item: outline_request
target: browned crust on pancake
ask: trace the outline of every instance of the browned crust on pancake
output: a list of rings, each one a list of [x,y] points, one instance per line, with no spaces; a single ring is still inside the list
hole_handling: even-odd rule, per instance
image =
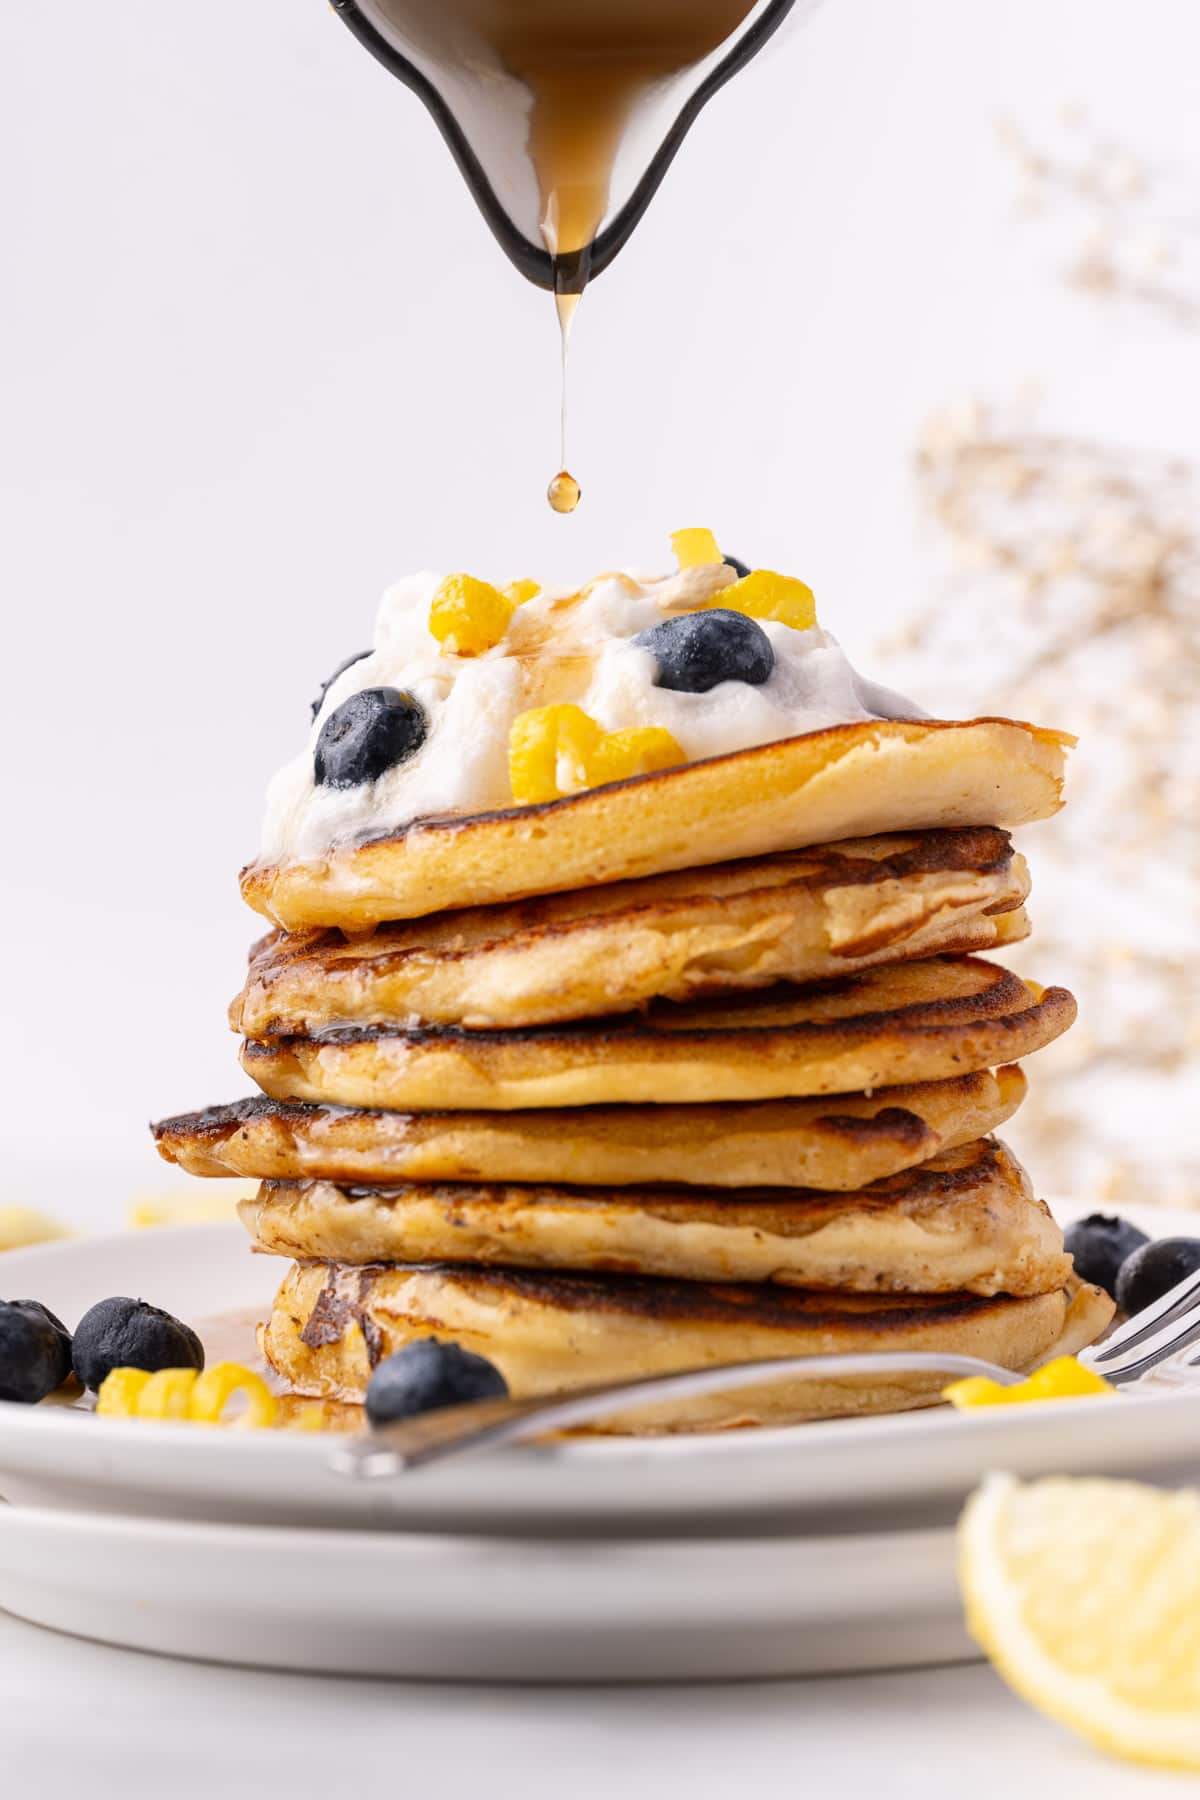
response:
[[[562,1312],[608,1315],[664,1325],[700,1323],[728,1328],[762,1327],[777,1330],[835,1330],[850,1321],[857,1330],[888,1335],[911,1323],[956,1324],[1012,1308],[1012,1295],[979,1296],[961,1293],[926,1295],[833,1294],[765,1283],[708,1283],[612,1272],[601,1274],[444,1263],[411,1264],[406,1272],[441,1274],[496,1295],[505,1294]],[[302,1335],[311,1348],[331,1342],[353,1323],[366,1331],[366,1304],[375,1276],[387,1272],[387,1265],[356,1266],[358,1297],[344,1293],[348,1272],[343,1265],[306,1265],[324,1269],[325,1281]]]
[[[623,882],[508,905],[461,909],[415,922],[395,922],[349,938],[340,930],[267,935],[252,949],[246,983],[230,1007],[231,1025],[251,1037],[309,1034],[331,1026],[412,1023],[512,1028],[623,1011],[662,996],[681,1001],[708,992],[818,979],[883,960],[990,949],[1026,934],[1027,871],[1005,831],[985,828],[896,834]]]
[[[885,1096],[841,1095],[825,1100],[790,1100],[656,1108],[650,1133],[643,1107],[604,1105],[548,1111],[403,1113],[273,1101],[263,1095],[162,1121],[151,1127],[161,1156],[198,1176],[363,1183],[496,1181],[521,1183],[555,1181],[629,1185],[698,1182],[731,1190],[748,1184],[846,1190],[877,1180],[997,1129],[1019,1108],[1027,1087],[1022,1070],[1011,1067],[885,1091]]]
[[[1072,1274],[1061,1234],[1014,1156],[994,1139],[964,1145],[920,1167],[841,1194],[801,1188],[740,1189],[438,1183],[369,1188],[320,1182],[265,1182],[238,1210],[260,1245],[274,1254],[343,1264],[418,1263],[449,1257],[462,1264],[619,1273],[714,1282],[775,1282],[814,1289],[877,1293],[1035,1293],[1059,1290]]]
[[[984,718],[966,721],[879,721],[841,726],[615,783],[552,802],[467,816],[426,820],[304,860],[252,864],[242,871],[242,893],[248,904],[287,929],[333,925],[359,929],[390,919],[412,918],[462,905],[488,904],[694,866],[705,854],[712,863],[896,829],[1019,824],[1051,815],[1061,803],[1064,750],[1074,739],[1018,721]],[[907,818],[897,818],[899,785],[907,794]],[[953,764],[942,734],[958,735]],[[858,752],[869,754],[872,764],[851,765]]]
[[[315,1035],[309,1042],[336,1045],[402,1038],[409,1043],[444,1040],[509,1048],[520,1044],[577,1049],[580,1045],[603,1046],[633,1039],[729,1044],[746,1037],[817,1036],[829,1030],[826,1018],[798,1017],[819,1002],[851,998],[871,975],[892,978],[899,972],[893,966],[802,986],[782,984],[750,998],[740,995],[719,996],[700,1003],[663,1003],[614,1019],[571,1021],[546,1026],[493,1030],[419,1026],[403,1030],[389,1025],[337,1028]],[[833,1017],[855,1031],[869,1032],[900,1027],[924,1030],[983,1021],[995,1024],[1057,1002],[1067,991],[1050,987],[1037,996],[1025,981],[1009,969],[974,958],[946,956],[907,966],[919,969],[955,966],[980,972],[973,991],[941,994]],[[306,1040],[304,1033],[271,1041],[281,1044]],[[246,1046],[252,1054],[265,1047],[253,1041]]]
[[[978,959],[947,957],[871,970],[839,981],[776,989],[754,999],[655,1007],[633,1019],[497,1032],[357,1030],[243,1045],[243,1068],[272,1097],[418,1109],[453,1091],[464,1108],[556,1106],[592,1103],[734,1101],[843,1092],[942,1079],[1020,1059],[1059,1036],[1075,1019],[1075,1001],[1066,990],[1052,988],[1038,994],[1011,972]]]
[[[1112,1314],[1112,1302],[1077,1283],[1060,1292],[1019,1298],[818,1296],[798,1290],[622,1277],[597,1278],[440,1265],[362,1271],[314,1263],[292,1266],[259,1341],[272,1364],[302,1392],[360,1399],[377,1356],[429,1335],[452,1339],[495,1360],[516,1398],[710,1364],[864,1349],[935,1350],[980,1355],[1014,1369],[1026,1369],[1056,1350],[1071,1354],[1098,1335]],[[612,1418],[594,1429],[645,1433],[793,1422],[808,1417],[894,1410],[936,1401],[945,1377],[925,1373],[879,1377],[792,1378],[701,1401],[674,1401]],[[310,1349],[302,1337],[308,1319],[326,1292],[325,1310],[347,1307],[348,1321],[341,1342]],[[371,1326],[379,1331],[379,1349],[370,1348]]]

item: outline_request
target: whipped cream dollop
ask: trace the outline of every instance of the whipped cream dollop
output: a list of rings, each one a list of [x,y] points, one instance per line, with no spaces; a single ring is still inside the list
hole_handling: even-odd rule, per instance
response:
[[[413,822],[512,807],[507,754],[512,723],[524,711],[558,702],[574,702],[608,732],[653,725],[668,730],[691,762],[846,723],[926,715],[909,700],[858,675],[833,636],[819,627],[803,630],[760,620],[775,654],[774,670],[762,685],[727,679],[704,693],[679,692],[656,685],[657,658],[634,639],[664,619],[707,606],[738,577],[727,564],[704,564],[656,580],[619,572],[601,576],[579,591],[546,590],[517,607],[503,641],[475,658],[449,654],[429,631],[430,606],[443,575],[421,571],[388,588],[379,607],[373,650],[340,673],[325,692],[305,750],[281,770],[269,787],[261,853],[265,860],[314,857],[331,848],[397,830]],[[378,686],[397,688],[418,702],[428,721],[427,737],[415,754],[372,780],[350,789],[316,784],[313,753],[323,724],[353,693]]]

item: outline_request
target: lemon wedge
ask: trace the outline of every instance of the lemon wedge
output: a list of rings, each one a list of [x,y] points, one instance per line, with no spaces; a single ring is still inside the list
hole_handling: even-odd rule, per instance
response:
[[[958,1528],[959,1574],[970,1631],[1009,1685],[1037,1710],[1112,1754],[1142,1763],[1200,1771],[1200,1495],[1192,1491],[1164,1492],[1144,1485],[1103,1479],[1053,1478],[1022,1485],[1008,1475],[989,1477],[968,1503]]]

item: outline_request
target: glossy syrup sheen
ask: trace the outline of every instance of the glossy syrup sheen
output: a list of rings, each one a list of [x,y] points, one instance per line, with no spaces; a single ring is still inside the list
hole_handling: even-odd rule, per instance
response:
[[[374,9],[386,19],[394,35],[445,71],[462,70],[496,90],[494,132],[499,139],[504,76],[525,91],[525,148],[537,181],[541,204],[540,230],[552,258],[575,258],[574,279],[558,285],[578,289],[587,280],[584,253],[594,238],[607,210],[613,165],[632,115],[654,88],[689,69],[717,50],[754,10],[755,0],[375,0]],[[489,121],[476,117],[475,128],[486,141]],[[482,142],[485,164],[493,145]]]
[[[538,229],[554,265],[563,359],[560,471],[549,483],[546,496],[555,513],[570,514],[579,505],[580,485],[568,470],[565,447],[566,363],[569,328],[577,298],[589,278],[589,252],[608,210],[615,162],[633,115],[657,88],[709,57],[747,20],[757,0],[374,0],[396,35],[445,72],[470,75],[487,101],[473,105],[471,122],[485,165],[506,166],[516,132],[533,172],[539,199]],[[522,117],[514,118],[514,85]]]

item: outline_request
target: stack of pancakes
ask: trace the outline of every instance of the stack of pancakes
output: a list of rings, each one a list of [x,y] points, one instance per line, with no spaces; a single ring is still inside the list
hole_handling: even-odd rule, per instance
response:
[[[160,1152],[197,1175],[259,1178],[242,1216],[260,1248],[293,1259],[260,1342],[269,1361],[297,1392],[360,1401],[376,1362],[417,1337],[449,1338],[492,1359],[518,1397],[713,1363],[842,1350],[933,1349],[972,1353],[1019,1370],[1091,1340],[1108,1320],[1106,1300],[1074,1280],[1059,1229],[994,1131],[1018,1109],[1027,1084],[1018,1063],[1071,1025],[1075,1003],[1063,989],[1039,990],[979,954],[1025,937],[1028,873],[1004,829],[975,823],[983,812],[1012,825],[1057,807],[1063,748],[1051,734],[996,720],[956,726],[906,721],[849,726],[503,813],[424,824],[386,838],[244,873],[245,896],[280,926],[256,945],[231,1017],[260,1096],[156,1125]],[[933,1376],[771,1383],[613,1418],[612,1429],[655,1431],[767,1423],[928,1403],[942,1384]]]

